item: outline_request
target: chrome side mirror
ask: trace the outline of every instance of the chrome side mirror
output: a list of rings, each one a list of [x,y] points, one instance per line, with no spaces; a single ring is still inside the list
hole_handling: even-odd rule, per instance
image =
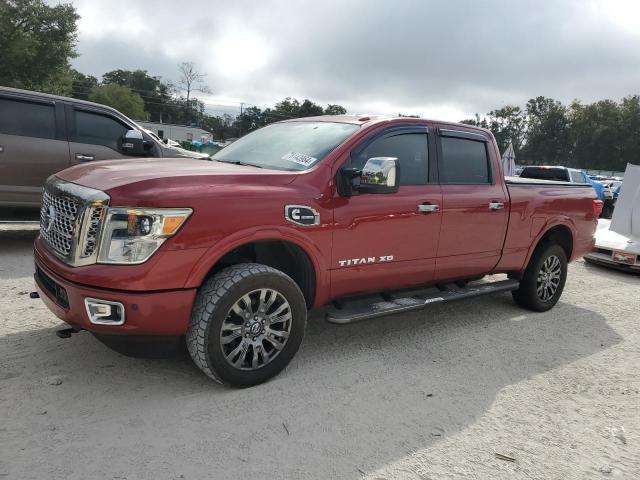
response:
[[[360,183],[356,189],[362,193],[394,193],[398,191],[399,187],[399,160],[395,157],[374,157],[367,160],[360,176]]]

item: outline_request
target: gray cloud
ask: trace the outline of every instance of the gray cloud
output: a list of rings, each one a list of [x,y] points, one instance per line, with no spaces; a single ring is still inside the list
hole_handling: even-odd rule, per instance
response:
[[[426,116],[456,120],[477,112],[483,113],[506,103],[523,104],[527,99],[541,94],[568,102],[575,98],[588,101],[604,98],[617,98],[640,91],[640,6],[635,0],[535,1],[461,1],[357,0],[226,2],[194,0],[185,5],[174,1],[97,1],[81,0],[74,2],[81,15],[78,50],[82,55],[72,63],[78,70],[98,76],[115,68],[140,68],[174,81],[177,76],[176,63],[187,60],[196,61],[214,92],[211,102],[230,104],[233,99],[268,106],[288,95],[328,103],[340,103],[355,113],[416,113]]]

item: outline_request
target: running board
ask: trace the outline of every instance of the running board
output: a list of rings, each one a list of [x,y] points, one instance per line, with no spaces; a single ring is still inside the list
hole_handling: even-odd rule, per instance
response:
[[[393,314],[420,310],[431,304],[438,303],[444,303],[494,293],[517,290],[519,283],[515,278],[488,283],[479,283],[461,288],[452,284],[440,285],[416,295],[398,298],[388,297],[384,299],[378,296],[351,301],[347,300],[339,304],[341,308],[333,307],[329,308],[326,315],[326,320],[331,323],[340,324],[346,324]]]

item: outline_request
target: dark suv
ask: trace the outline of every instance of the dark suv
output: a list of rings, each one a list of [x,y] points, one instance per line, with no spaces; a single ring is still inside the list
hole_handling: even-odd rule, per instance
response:
[[[133,121],[114,109],[100,104],[64,97],[4,87],[0,87],[0,207],[40,207],[44,182],[51,175],[78,163],[110,159],[121,159],[144,156],[153,157],[190,157],[186,150],[178,151],[157,141]]]

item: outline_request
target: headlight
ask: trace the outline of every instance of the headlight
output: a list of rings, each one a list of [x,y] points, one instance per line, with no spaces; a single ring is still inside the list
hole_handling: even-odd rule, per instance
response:
[[[190,208],[174,209],[116,208],[109,208],[107,212],[99,248],[98,263],[127,264],[136,264],[145,262],[162,244],[165,240],[175,234],[192,212]]]

